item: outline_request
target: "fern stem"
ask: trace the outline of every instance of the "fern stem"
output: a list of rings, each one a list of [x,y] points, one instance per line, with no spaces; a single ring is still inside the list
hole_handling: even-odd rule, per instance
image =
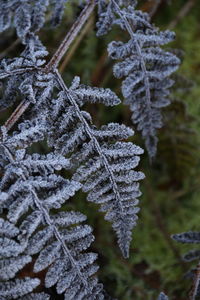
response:
[[[28,67],[24,68],[20,68],[15,70],[10,71],[6,71],[0,72],[0,79],[2,79],[7,78],[7,77],[16,75],[21,74],[25,72],[30,71],[37,69],[36,67]]]
[[[141,66],[144,76],[145,91],[147,100],[148,107],[151,108],[151,98],[150,89],[149,78],[147,74],[147,71],[145,62],[142,56],[141,48],[137,40],[137,39],[134,38],[134,33],[126,17],[121,13],[120,8],[116,2],[114,1],[116,0],[112,0],[116,8],[117,12],[120,17],[124,22],[127,30],[129,33],[131,37],[131,38],[135,40],[136,50],[140,60],[141,64]]]
[[[81,113],[79,107],[73,98],[70,91],[69,91],[64,82],[61,76],[58,71],[57,69],[55,72],[56,73],[58,82],[63,90],[63,91],[67,93],[67,97],[68,97],[71,104],[73,106],[78,117],[84,126],[87,135],[93,143],[95,149],[101,159],[102,163],[103,163],[106,170],[110,176],[109,177],[112,185],[113,191],[116,197],[117,203],[120,209],[122,215],[122,217],[124,212],[122,204],[120,198],[121,198],[118,189],[114,174],[113,174],[106,156],[104,154],[101,149],[101,147],[98,141],[93,134],[92,135],[91,129],[86,120]]]
[[[70,262],[75,269],[80,280],[84,285],[88,291],[89,293],[90,291],[90,287],[89,287],[87,282],[81,272],[73,257],[70,252],[70,251],[63,240],[61,235],[60,234],[58,229],[53,223],[48,212],[43,206],[40,200],[37,195],[36,191],[29,185],[29,190],[32,194],[34,197],[34,201],[35,205],[42,213],[45,221],[47,225],[53,229],[54,235],[59,242],[61,243],[63,251],[70,261]],[[11,152],[8,147],[2,144],[3,147],[7,156],[9,159],[10,163],[15,163],[15,160]],[[21,177],[25,182],[27,179],[25,175],[23,174],[22,173]]]
[[[17,107],[11,115],[7,120],[4,125],[6,127],[7,131],[9,131],[19,119],[25,111],[26,111],[30,104],[30,102],[28,102],[25,100],[23,100]],[[5,75],[1,77],[1,73],[0,75],[0,79],[2,79],[11,76],[19,74],[22,74],[27,71],[33,71],[40,68],[35,67],[31,67],[29,68],[23,69],[18,69],[11,72],[5,73],[4,73]]]
[[[176,27],[180,20],[181,20],[188,14],[195,4],[196,0],[188,0],[185,4],[181,9],[180,11],[174,20],[171,21],[168,27],[170,29],[174,29],[172,28]]]
[[[34,197],[35,201],[34,201],[36,206],[43,214],[44,218],[46,222],[49,227],[53,228],[54,234],[54,235],[59,242],[61,243],[63,250],[65,254],[69,259],[71,264],[72,264],[76,271],[80,279],[80,281],[82,281],[85,287],[88,287],[88,284],[86,280],[84,280],[83,276],[73,257],[70,252],[70,251],[66,245],[67,244],[63,241],[58,229],[53,223],[46,209],[42,206],[41,202],[36,193],[34,189],[30,186],[30,190]]]
[[[162,0],[155,0],[157,1],[153,1],[155,2],[152,8],[148,13],[151,19],[153,18],[153,17],[156,13],[158,9],[162,2]]]
[[[45,72],[49,72],[56,69],[59,63],[74,40],[93,11],[95,7],[96,4],[94,0],[91,0],[85,7],[82,11],[80,15],[69,31],[60,45],[58,49],[53,56],[45,68]]]
[[[30,103],[25,100],[23,100],[17,107],[10,117],[8,119],[4,125],[6,128],[8,132],[18,120],[21,116],[26,110],[29,107]]]

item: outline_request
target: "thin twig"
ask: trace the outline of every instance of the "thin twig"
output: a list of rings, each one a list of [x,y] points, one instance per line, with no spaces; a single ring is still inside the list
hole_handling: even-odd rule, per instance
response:
[[[24,68],[20,68],[15,70],[9,71],[4,71],[0,72],[0,80],[6,78],[10,76],[12,76],[24,73],[24,72],[31,71],[38,69],[39,68],[33,67],[28,67]]]
[[[150,12],[149,13],[150,18],[152,19],[153,17],[156,13],[158,9],[158,8],[160,5],[162,1],[163,0],[155,0],[155,2]]]
[[[26,111],[30,104],[30,102],[25,101],[24,99],[17,107],[10,117],[9,118],[4,125],[6,128],[8,132],[14,125],[22,115],[22,114]]]
[[[195,4],[195,0],[188,0],[187,2],[182,8],[175,19],[171,21],[171,22],[168,27],[169,29],[173,29],[180,21],[182,19],[187,15],[194,5]]]
[[[6,128],[8,132],[14,125],[22,115],[27,109],[29,107],[30,103],[25,100],[23,100],[17,107],[15,110],[5,123],[4,125]],[[31,67],[30,68],[22,69],[18,69],[8,73],[7,72],[7,76],[2,77],[4,78],[12,75],[21,74],[28,70],[31,71],[38,69],[39,68],[35,68]]]
[[[153,18],[157,11],[163,0],[150,0],[144,3],[140,9],[140,10],[144,11],[148,13],[151,19]]]
[[[71,59],[73,55],[83,38],[86,34],[90,28],[93,23],[93,18],[90,18],[87,23],[83,30],[81,32],[77,39],[76,39],[74,43],[70,49],[70,50],[63,61],[59,69],[59,71],[62,75],[62,73]]]
[[[69,31],[62,42],[58,49],[53,56],[45,68],[45,72],[50,72],[51,70],[55,70],[58,66],[59,63],[65,54],[69,47],[76,37],[82,28],[85,22],[86,22],[93,11],[95,7],[95,3],[94,0],[91,0],[85,7],[82,11],[78,18]]]

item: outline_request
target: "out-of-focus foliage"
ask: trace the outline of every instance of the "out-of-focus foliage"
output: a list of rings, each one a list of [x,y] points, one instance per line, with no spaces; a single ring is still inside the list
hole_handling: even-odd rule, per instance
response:
[[[183,275],[196,264],[184,263],[180,257],[192,248],[187,245],[179,245],[170,238],[171,234],[190,231],[199,231],[200,193],[200,153],[199,149],[200,139],[200,23],[199,15],[200,9],[200,2],[196,0],[194,5],[182,19],[178,20],[175,30],[176,34],[176,40],[171,47],[183,50],[183,62],[178,74],[175,78],[176,82],[171,96],[172,104],[166,108],[164,114],[165,126],[160,130],[157,159],[150,167],[147,156],[143,160],[142,169],[146,175],[141,202],[140,220],[137,228],[134,233],[134,241],[131,246],[130,257],[128,261],[122,258],[108,224],[103,219],[97,211],[95,204],[83,202],[85,195],[81,193],[76,198],[76,203],[71,202],[69,210],[75,208],[88,216],[88,220],[93,227],[96,241],[93,245],[94,251],[99,253],[99,263],[102,267],[98,275],[110,294],[120,300],[144,299],[149,300],[157,299],[159,292],[164,290],[171,300],[186,300],[191,286],[191,278]],[[95,16],[93,15],[88,23],[87,29],[80,40],[74,42],[73,51],[67,53],[61,65],[63,76],[69,83],[75,74],[80,76],[83,83],[103,87],[111,87],[120,97],[120,80],[115,79],[112,73],[112,61],[107,58],[106,46],[112,39],[127,41],[128,35],[121,36],[121,31],[117,28],[102,39],[97,39],[95,35]],[[120,105],[114,108],[103,107],[100,103],[87,108],[95,118],[98,125],[104,124],[110,121],[124,123],[131,127],[131,114],[128,107]],[[48,31],[44,28],[40,37],[52,54],[72,24],[75,17],[80,12],[81,8],[76,9],[68,3],[66,12],[60,27],[53,31]],[[187,1],[185,0],[167,1],[163,0],[153,18],[154,23],[164,30],[174,21]],[[0,42],[0,54],[12,57],[22,51],[17,41],[8,50],[7,48],[16,37],[14,32],[11,28],[3,36]],[[152,9],[155,1],[139,1],[139,8]],[[10,112],[9,108],[1,117],[1,122],[5,121]],[[143,146],[143,140],[136,134],[137,144]],[[67,55],[71,55],[68,61]]]

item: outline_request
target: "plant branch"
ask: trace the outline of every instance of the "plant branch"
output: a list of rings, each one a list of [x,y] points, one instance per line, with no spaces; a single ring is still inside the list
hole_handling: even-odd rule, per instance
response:
[[[45,72],[50,72],[51,70],[55,70],[71,44],[74,40],[82,28],[85,22],[86,22],[93,11],[96,4],[95,4],[94,0],[91,0],[85,7],[82,11],[80,15],[71,28],[60,45],[58,49],[53,56],[45,68]]]
[[[27,185],[27,189],[33,196],[33,201],[35,205],[36,209],[38,209],[42,214],[45,222],[47,226],[49,226],[53,231],[55,237],[62,247],[64,254],[70,262],[72,266],[76,272],[80,281],[89,292],[90,290],[88,284],[88,283],[83,276],[81,272],[81,269],[77,262],[74,258],[62,237],[58,229],[55,225],[50,216],[48,210],[41,204],[43,203],[39,198],[35,189],[29,184]],[[4,150],[5,148],[5,153],[7,153],[7,155],[11,164],[15,164],[15,161],[9,149],[4,145],[3,146]],[[23,172],[20,176],[24,182],[28,181],[27,175],[26,177]]]
[[[158,9],[158,8],[161,4],[162,0],[155,0],[155,2],[152,8],[149,13],[150,18],[152,19],[153,17],[156,13]]]
[[[83,30],[82,30],[80,34],[75,41],[73,45],[70,49],[70,50],[63,61],[59,69],[59,71],[62,75],[62,73],[71,59],[74,53],[78,47],[83,38],[87,33],[90,29],[94,21],[92,17],[90,17],[86,25]]]
[[[17,107],[5,123],[4,125],[6,128],[8,132],[14,125],[26,110],[29,107],[30,103],[25,100],[23,100]],[[33,67],[29,67],[31,68],[21,69],[17,69],[11,72],[7,73],[6,72],[7,76],[2,77],[3,78],[7,77],[12,75],[21,74],[28,70],[31,71],[37,69]],[[1,74],[0,75],[0,80],[1,78]]]
[[[171,22],[168,27],[169,29],[173,29],[178,24],[180,20],[184,18],[189,12],[191,10],[195,3],[195,0],[188,0],[184,6],[182,8],[175,19],[171,21]]]
[[[161,4],[162,4],[163,0],[149,0],[147,3],[146,1],[144,5],[141,5],[143,6],[139,9],[148,13],[151,19],[153,18]]]
[[[29,106],[31,104],[25,100],[23,100],[17,107],[15,110],[9,118],[4,125],[6,127],[7,131],[9,131],[22,115],[26,110]]]
[[[24,72],[31,71],[37,69],[36,67],[27,67],[25,68],[20,68],[15,70],[9,71],[4,71],[0,72],[0,80],[6,78],[10,76],[12,76],[24,73]]]

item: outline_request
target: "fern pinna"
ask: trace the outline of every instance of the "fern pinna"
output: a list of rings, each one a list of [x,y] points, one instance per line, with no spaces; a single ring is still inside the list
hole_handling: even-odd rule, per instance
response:
[[[173,32],[167,31],[162,32],[150,23],[150,18],[148,14],[135,9],[138,1],[120,0],[111,0],[108,4],[103,0],[99,1],[99,12],[100,18],[97,24],[98,30],[97,34],[100,36],[105,34],[111,29],[112,25],[119,25],[122,30],[128,31],[130,38],[129,42],[115,41],[111,42],[108,46],[108,54],[113,60],[122,60],[115,64],[113,70],[115,78],[125,78],[122,83],[122,93],[125,99],[125,103],[129,105],[132,112],[132,122],[137,125],[137,129],[141,131],[150,160],[154,158],[156,154],[157,144],[157,129],[162,128],[162,123],[161,108],[169,105],[169,88],[173,85],[173,81],[169,77],[178,67],[180,63],[179,59],[173,54],[159,47],[173,41],[175,36]]]
[[[161,292],[157,300],[168,300],[169,298],[162,292]]]
[[[198,260],[198,263],[196,267],[188,273],[191,275],[189,276],[192,277],[193,281],[192,287],[189,294],[189,299],[194,300],[199,298],[196,297],[199,297],[200,293],[200,249],[193,249],[195,250],[191,250],[184,255],[183,257],[183,261],[188,262],[196,260]],[[177,234],[172,235],[172,237],[175,241],[186,244],[199,244],[200,242],[200,232],[188,231],[190,232],[185,232]]]
[[[120,100],[110,89],[94,88],[80,84],[80,79],[76,76],[70,87],[67,87],[57,69],[58,64],[66,47],[66,42],[62,43],[58,51],[49,63],[45,66],[45,58],[48,53],[35,33],[44,25],[44,14],[49,1],[37,1],[41,8],[41,18],[38,22],[34,17],[35,8],[32,1],[21,2],[16,0],[1,4],[2,15],[1,32],[9,26],[14,13],[14,24],[25,48],[19,57],[11,59],[4,59],[0,66],[0,79],[2,80],[3,94],[0,107],[4,110],[20,99],[21,102],[1,129],[0,153],[2,178],[0,183],[1,195],[0,206],[1,210],[0,227],[1,254],[0,267],[1,272],[0,295],[1,299],[49,299],[49,289],[54,285],[58,294],[63,294],[65,299],[105,299],[104,291],[95,274],[99,267],[95,263],[97,255],[86,251],[94,239],[90,226],[82,224],[87,218],[79,212],[69,211],[60,211],[68,199],[81,189],[88,194],[87,199],[100,205],[100,210],[105,213],[105,219],[110,221],[117,236],[119,245],[124,256],[128,258],[132,227],[136,224],[138,208],[139,186],[139,181],[144,178],[143,172],[133,170],[138,166],[140,156],[143,152],[142,148],[124,140],[133,135],[133,130],[123,125],[113,123],[97,128],[93,125],[91,115],[81,108],[87,102],[99,102],[111,106],[119,104]],[[29,154],[29,150],[33,143],[46,140],[49,147],[49,154],[43,155],[37,153]],[[45,291],[34,293],[35,288],[40,285],[40,281],[36,274],[43,269],[45,273]],[[18,276],[26,264],[33,264],[34,278]],[[87,13],[94,9],[96,3],[90,2],[86,6],[81,15],[81,23],[86,21]],[[26,10],[27,19],[20,21],[21,10]],[[66,179],[61,174],[62,169],[68,170],[70,178]],[[73,26],[72,32],[80,30],[81,26]],[[64,1],[57,1],[56,6],[63,5]],[[18,121],[14,131],[11,130]]]
[[[61,20],[62,14],[63,14],[64,4],[67,0],[27,0],[23,1],[15,0],[11,0],[7,1],[2,1],[0,7],[0,32],[4,31],[13,25],[16,27],[17,35],[21,38],[23,42],[27,35],[31,32],[35,33],[39,31],[43,27],[45,20],[45,13],[48,12],[48,8],[50,7],[51,15],[51,22],[53,26],[58,25]]]

